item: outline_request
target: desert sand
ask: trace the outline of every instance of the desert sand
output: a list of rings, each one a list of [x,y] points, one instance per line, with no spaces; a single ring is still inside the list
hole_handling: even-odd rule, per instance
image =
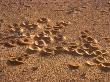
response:
[[[110,0],[0,0],[0,82],[110,82]]]

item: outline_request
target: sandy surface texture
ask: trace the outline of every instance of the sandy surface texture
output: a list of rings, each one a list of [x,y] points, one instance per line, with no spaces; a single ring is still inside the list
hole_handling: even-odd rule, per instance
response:
[[[110,0],[0,0],[0,82],[110,82]]]

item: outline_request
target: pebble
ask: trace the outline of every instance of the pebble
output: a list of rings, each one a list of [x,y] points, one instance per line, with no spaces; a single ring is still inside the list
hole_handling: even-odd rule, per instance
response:
[[[75,70],[77,69],[81,66],[79,64],[69,63],[66,65],[70,68],[68,69]]]

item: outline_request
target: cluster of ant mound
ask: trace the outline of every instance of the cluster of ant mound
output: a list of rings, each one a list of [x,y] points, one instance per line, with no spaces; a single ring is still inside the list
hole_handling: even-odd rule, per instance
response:
[[[44,56],[49,55],[55,54],[57,44],[61,43],[66,40],[66,38],[63,34],[63,28],[67,26],[70,23],[68,22],[63,22],[65,21],[58,22],[55,24],[53,24],[51,20],[47,18],[42,18],[38,19],[36,24],[32,24],[28,21],[25,21],[18,25],[18,24],[9,25],[11,36],[6,37],[5,39],[6,39],[3,43],[5,46],[10,47],[15,47],[19,45],[23,46],[24,44],[27,48],[27,53],[36,53]],[[19,64],[23,64],[22,63],[20,58],[13,58],[7,62],[19,62]],[[20,63],[19,61],[18,59],[20,59]]]
[[[86,61],[86,63],[85,64],[89,66],[97,66],[103,70],[106,71],[110,71],[110,63],[108,62],[107,61],[105,57],[106,56],[110,55],[109,54],[109,52],[108,51],[103,49],[100,45],[98,41],[91,36],[89,31],[85,30],[86,31],[81,32],[81,37],[80,35],[79,39],[81,42],[82,43],[80,47],[80,53],[79,54],[84,56],[87,57],[91,57],[93,61]]]
[[[56,25],[52,25],[52,23],[50,19],[44,18],[40,18],[42,19],[38,19],[37,24],[30,24],[29,21],[26,21],[19,25],[17,24],[13,24],[13,26],[9,26],[10,28],[10,30],[12,34],[12,36],[6,38],[9,38],[8,41],[5,42],[5,45],[11,47],[16,47],[18,45],[27,45],[28,47],[29,52],[36,52],[44,54],[52,54],[53,52],[54,47],[53,49],[52,46],[53,45],[54,45],[63,41],[67,39],[65,38],[67,37],[63,36],[62,32],[62,28],[63,28],[69,24],[68,22],[62,22],[64,21],[58,22],[57,21]],[[35,31],[33,34],[30,32]],[[28,29],[29,31],[29,32],[27,31]]]
[[[29,21],[25,21],[20,24],[21,25],[15,24],[12,25],[14,26],[9,26],[10,28],[11,36],[5,38],[9,40],[7,40],[4,42],[5,46],[14,47],[16,47],[18,45],[26,45],[27,47],[27,52],[30,53],[36,53],[44,56],[58,54],[70,54],[74,56],[80,56],[89,57],[93,58],[93,62],[89,61],[86,62],[87,65],[92,66],[98,66],[104,69],[110,70],[110,63],[107,63],[105,58],[103,58],[109,54],[108,51],[104,50],[100,45],[98,41],[92,37],[90,32],[87,30],[81,31],[81,35],[79,37],[78,43],[77,41],[69,42],[66,41],[66,37],[63,34],[63,32],[64,28],[70,24],[69,22],[63,22],[65,21],[58,22],[55,24],[53,24],[51,20],[47,18],[41,18],[39,19],[38,19],[36,24],[32,23],[32,25]],[[13,58],[10,60],[8,60],[8,64],[17,65],[23,64],[22,60],[24,59],[21,57],[16,57],[18,58]],[[75,66],[71,64],[67,65],[71,68],[72,67],[76,69],[77,68],[79,68],[79,66]],[[25,54],[24,58],[28,58],[26,54]]]

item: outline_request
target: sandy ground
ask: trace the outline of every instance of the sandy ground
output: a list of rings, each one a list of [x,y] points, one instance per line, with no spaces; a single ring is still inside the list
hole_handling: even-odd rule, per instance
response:
[[[8,25],[12,25],[14,23],[20,24],[23,20],[28,20],[33,23],[37,23],[36,22],[40,17],[44,17],[49,18],[54,22],[63,20],[64,21],[70,21],[71,23],[70,25],[66,27],[64,33],[67,37],[68,41],[72,41],[77,40],[79,35],[80,35],[80,32],[86,29],[91,31],[92,37],[96,38],[99,42],[102,47],[107,50],[110,51],[110,45],[101,38],[106,37],[110,37],[110,1],[108,0],[0,0],[0,41],[2,41],[2,38],[5,37],[9,36],[11,34],[7,31],[9,30]],[[92,67],[84,66],[84,62],[91,59],[83,57],[76,57],[66,54],[60,54],[53,56],[49,56],[43,57],[36,54],[29,54],[28,53],[29,57],[24,63],[24,64],[17,66],[11,66],[7,65],[6,61],[12,57],[19,56],[25,53],[26,49],[26,46],[19,46],[10,48],[6,47],[1,44],[0,45],[0,82],[110,82],[110,72],[105,72],[101,70],[96,66]],[[64,64],[67,62],[73,62],[80,63],[82,66],[77,70],[71,70]],[[107,57],[108,61],[109,63],[110,61],[110,57]],[[34,71],[32,69],[36,68]]]

